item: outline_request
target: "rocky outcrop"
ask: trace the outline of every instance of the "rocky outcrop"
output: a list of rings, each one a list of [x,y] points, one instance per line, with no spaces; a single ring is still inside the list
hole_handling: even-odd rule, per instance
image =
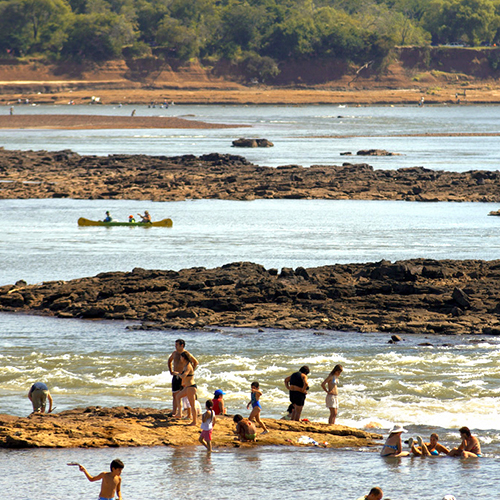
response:
[[[163,410],[123,407],[108,408],[98,407],[89,407],[65,411],[58,414],[34,414],[29,417],[18,417],[0,414],[0,448],[69,448],[84,447],[89,448],[155,446],[189,446],[198,445],[199,426],[188,426],[188,421],[175,419],[168,416],[169,411]],[[343,426],[268,419],[263,419],[270,433],[259,436],[256,443],[241,443],[235,439],[235,425],[231,417],[218,417],[213,434],[213,446],[218,447],[231,447],[265,445],[301,446],[299,438],[305,434],[326,447],[338,448],[375,446],[374,439],[382,439],[381,435]]]
[[[174,271],[135,269],[131,272],[110,272],[87,278],[28,285],[24,281],[0,287],[0,310],[50,315],[66,318],[141,320],[143,329],[201,329],[207,327],[228,326],[294,329],[330,329],[343,331],[433,334],[471,334],[500,335],[500,261],[469,260],[465,261],[416,259],[408,261],[334,265],[307,269],[303,268],[266,269],[260,265],[246,262],[232,263],[214,269],[196,268]]]
[[[272,147],[275,145],[271,141],[262,138],[258,139],[252,139],[240,138],[233,141],[232,144],[233,147],[244,147],[248,148],[265,147]]]
[[[188,155],[175,157],[136,155],[82,156],[67,150],[58,152],[36,151],[10,151],[0,150],[0,199],[57,198],[96,199],[128,199],[162,201],[209,198],[243,200],[259,198],[308,199],[353,199],[378,200],[500,202],[499,171],[472,171],[461,173],[429,170],[423,167],[404,168],[396,170],[376,170],[366,163],[358,164],[345,163],[341,166],[313,166],[306,168],[296,165],[288,165],[275,168],[253,165],[241,156],[215,153],[200,156]]]
[[[400,154],[378,149],[370,149],[366,150],[359,150],[356,154],[359,156],[396,156],[400,155]]]

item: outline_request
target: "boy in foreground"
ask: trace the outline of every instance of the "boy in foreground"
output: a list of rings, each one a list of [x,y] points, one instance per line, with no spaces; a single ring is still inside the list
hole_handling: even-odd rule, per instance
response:
[[[79,470],[85,474],[89,481],[93,482],[102,480],[100,493],[98,500],[114,500],[116,494],[117,499],[122,500],[121,489],[121,473],[124,467],[123,461],[116,459],[111,462],[110,467],[111,472],[102,472],[96,476],[91,476],[83,466],[79,464]]]

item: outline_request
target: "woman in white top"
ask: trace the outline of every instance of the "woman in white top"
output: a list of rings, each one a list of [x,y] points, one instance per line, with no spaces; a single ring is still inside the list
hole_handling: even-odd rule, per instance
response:
[[[323,389],[327,394],[326,399],[326,407],[330,409],[329,424],[335,424],[335,422],[338,410],[338,388],[337,388],[339,380],[338,380],[343,370],[343,366],[338,363],[330,373],[327,378],[323,381],[321,385]]]
[[[206,412],[202,415],[201,432],[199,439],[200,443],[206,447],[208,451],[212,451],[212,443],[211,445],[212,437],[212,433],[213,427],[215,423],[216,418],[213,409],[213,400],[206,400]]]

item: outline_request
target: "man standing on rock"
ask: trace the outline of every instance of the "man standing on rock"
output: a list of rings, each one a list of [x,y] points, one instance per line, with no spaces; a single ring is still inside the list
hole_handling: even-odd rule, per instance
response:
[[[181,377],[179,375],[175,375],[174,372],[178,372],[182,371],[183,363],[181,360],[181,355],[184,351],[189,357],[194,370],[200,364],[195,357],[185,350],[185,342],[182,338],[175,341],[175,349],[170,356],[168,360],[168,366],[170,373],[172,376],[172,384],[173,406],[172,415],[176,415],[180,409],[179,407],[181,403],[177,395],[182,389]]]
[[[302,366],[298,371],[286,378],[284,382],[286,387],[289,391],[291,404],[292,402],[294,406],[291,416],[291,420],[298,421],[300,420],[301,413],[305,402],[307,392],[309,388],[307,378],[310,371],[308,366]]]

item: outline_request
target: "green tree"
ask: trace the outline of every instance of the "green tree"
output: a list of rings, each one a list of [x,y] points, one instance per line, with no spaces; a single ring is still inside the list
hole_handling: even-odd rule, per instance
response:
[[[218,38],[219,50],[223,56],[231,58],[243,51],[257,51],[261,48],[262,39],[266,30],[268,16],[265,8],[257,6],[252,6],[246,2],[238,4],[233,4],[226,7],[223,11],[221,17],[221,32]]]
[[[197,57],[199,53],[199,42],[195,31],[191,28],[182,24],[179,20],[165,17],[159,27],[157,34],[157,39],[158,45],[170,50],[172,56],[184,61]]]
[[[68,16],[70,12],[69,4],[63,0],[23,0],[24,15],[31,28],[32,36],[32,43],[35,44],[39,41],[40,32],[46,29],[52,30],[55,29],[64,17]]]
[[[24,5],[22,0],[14,1],[9,0],[0,2],[0,51],[3,53],[8,53],[13,56],[22,56],[27,53],[31,45],[31,30],[24,15]]]
[[[457,41],[464,41],[471,45],[475,45],[484,40],[491,39],[494,35],[498,26],[498,17],[495,11],[495,6],[491,0],[435,0],[429,4],[429,10],[425,15],[423,20],[424,26],[432,35],[434,42],[441,43],[445,43]]]
[[[113,13],[102,13],[98,14],[81,14],[76,16],[68,30],[68,37],[62,48],[62,56],[70,58],[75,58],[82,61],[93,61],[98,62],[113,59],[121,56],[122,50],[124,46],[132,44],[135,39],[135,35],[132,24],[124,17]]]

